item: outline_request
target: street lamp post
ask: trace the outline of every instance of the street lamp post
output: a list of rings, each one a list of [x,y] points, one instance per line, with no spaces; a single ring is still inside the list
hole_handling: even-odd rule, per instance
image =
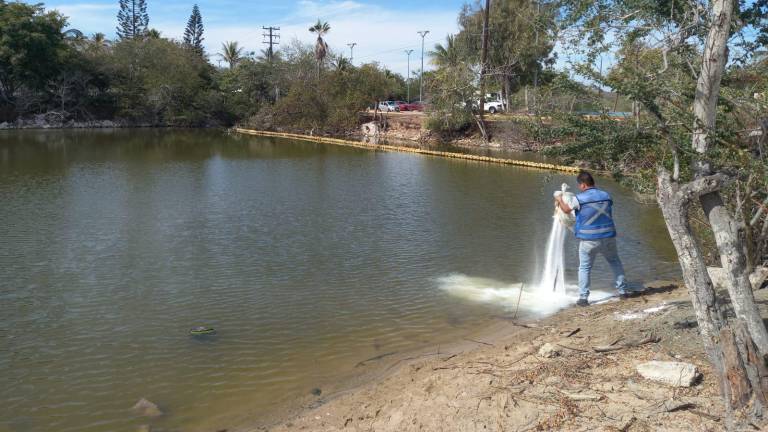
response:
[[[422,37],[421,61],[420,82],[419,101],[423,103],[423,80],[424,58],[424,40],[425,36],[429,33],[429,29],[424,31],[420,31],[416,32]]]
[[[354,43],[350,43],[346,45],[349,46],[350,50],[350,64],[354,63],[353,62],[353,51],[354,47],[358,44],[356,42],[352,42]]]
[[[404,50],[407,55],[407,74],[406,78],[407,86],[407,100],[409,104],[411,102],[410,97],[410,56],[413,51],[413,49],[409,49],[411,50]]]

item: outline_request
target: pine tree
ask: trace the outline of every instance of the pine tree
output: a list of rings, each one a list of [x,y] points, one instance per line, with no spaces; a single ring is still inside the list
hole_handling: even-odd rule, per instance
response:
[[[196,3],[193,7],[191,15],[189,19],[184,33],[184,37],[183,41],[185,45],[193,50],[197,53],[202,56],[204,53],[202,44],[204,28],[199,8]]]
[[[120,39],[132,39],[144,36],[148,29],[149,18],[147,10],[146,0],[119,0],[120,9],[117,16],[118,20],[117,34]]]

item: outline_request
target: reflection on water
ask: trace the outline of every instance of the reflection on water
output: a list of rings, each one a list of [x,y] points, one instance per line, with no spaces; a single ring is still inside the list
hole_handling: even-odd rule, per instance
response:
[[[142,396],[158,404],[167,415],[150,422],[156,430],[208,431],[227,428],[244,421],[261,421],[285,404],[362,369],[354,367],[367,358],[457,339],[490,324],[498,314],[510,313],[504,302],[474,302],[441,290],[440,277],[458,273],[510,284],[535,281],[551,219],[551,192],[572,176],[552,175],[530,169],[256,137],[228,136],[216,131],[112,130],[0,132],[0,431],[129,431],[148,420],[136,418],[129,409]],[[636,203],[612,182],[600,182],[615,196],[620,249],[630,280],[674,275],[674,256],[657,209]],[[567,281],[575,281],[575,241],[567,242]],[[608,266],[598,262],[594,287],[611,287]],[[192,338],[188,331],[195,326],[210,326],[218,330],[214,337]]]

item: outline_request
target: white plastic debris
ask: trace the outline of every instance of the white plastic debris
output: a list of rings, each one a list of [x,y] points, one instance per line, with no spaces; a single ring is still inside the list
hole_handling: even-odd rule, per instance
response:
[[[665,302],[664,302],[656,306],[638,311],[633,311],[621,313],[616,311],[614,314],[614,319],[618,321],[622,321],[642,319],[646,318],[651,315],[655,314],[664,310],[671,306]]]

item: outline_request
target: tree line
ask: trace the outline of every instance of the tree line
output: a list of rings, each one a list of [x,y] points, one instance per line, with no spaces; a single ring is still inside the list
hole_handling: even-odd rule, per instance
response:
[[[246,53],[237,41],[225,42],[219,53],[208,54],[203,45],[205,28],[200,7],[193,5],[182,40],[169,39],[151,27],[146,0],[119,0],[115,41],[99,33],[89,36],[68,27],[68,19],[56,10],[46,10],[44,5],[0,1],[0,122],[12,122],[18,119],[44,116],[46,121],[56,123],[114,120],[130,125],[197,126],[231,125],[240,122],[269,127],[303,128],[334,132],[356,126],[357,112],[379,100],[405,97],[405,78],[375,63],[354,66],[347,59],[329,49],[322,37],[331,30],[329,23],[318,22],[313,31],[318,37],[315,47],[295,41],[277,52]],[[226,68],[213,65],[212,57],[222,59]]]

